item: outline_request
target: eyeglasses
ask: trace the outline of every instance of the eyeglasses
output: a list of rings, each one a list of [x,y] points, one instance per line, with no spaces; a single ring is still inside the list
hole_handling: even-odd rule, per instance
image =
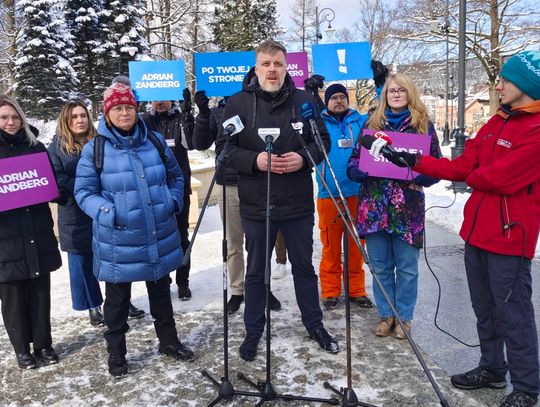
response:
[[[135,111],[135,107],[130,105],[122,106],[121,105],[113,107],[109,110],[116,114],[120,114],[125,111],[125,112],[130,113],[134,111]]]
[[[10,115],[12,116],[7,115],[3,115],[1,116],[0,117],[0,122],[7,122],[11,120],[12,122],[17,123],[21,121],[21,118],[17,115]]]
[[[392,96],[396,95],[403,94],[407,93],[407,90],[402,88],[397,88],[399,89],[389,89],[388,88],[387,93]]]

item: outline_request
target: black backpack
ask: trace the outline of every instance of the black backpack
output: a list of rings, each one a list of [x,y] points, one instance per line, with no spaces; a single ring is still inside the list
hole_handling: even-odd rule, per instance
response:
[[[94,146],[93,163],[95,167],[99,174],[101,174],[103,168],[104,158],[104,149],[106,138],[101,135],[96,135],[94,142]],[[169,161],[169,157],[165,153],[165,149],[164,147],[156,135],[151,130],[147,134],[148,138],[156,148],[165,167],[167,175],[167,179],[174,179],[174,177],[168,170],[167,165]]]

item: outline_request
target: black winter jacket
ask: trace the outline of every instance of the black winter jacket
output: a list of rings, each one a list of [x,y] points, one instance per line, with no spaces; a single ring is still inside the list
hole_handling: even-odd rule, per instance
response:
[[[175,104],[169,111],[161,113],[151,110],[142,114],[142,118],[149,129],[161,133],[165,139],[175,139],[175,146],[171,148],[184,175],[184,194],[191,195],[191,172],[188,155],[188,150],[193,149],[192,139],[193,133],[194,121],[192,115],[181,112]]]
[[[211,109],[210,115],[203,115],[199,114],[196,119],[193,135],[193,144],[195,149],[202,150],[207,150],[216,141],[225,105],[223,104]],[[225,160],[224,164],[225,170],[220,169],[216,178],[217,184],[236,185],[238,184],[238,174],[237,170],[228,165]]]
[[[58,188],[64,188],[68,191],[67,202],[63,205],[58,205],[58,224],[61,250],[81,254],[87,254],[92,253],[92,219],[80,209],[73,196],[76,174],[77,165],[81,155],[69,155],[61,149],[59,136],[54,136],[53,140],[48,149],[49,153],[57,179]]]
[[[316,102],[312,96],[303,90],[296,89],[288,73],[281,91],[274,97],[260,88],[253,67],[245,77],[242,91],[235,94],[228,99],[223,116],[223,121],[238,114],[244,125],[244,129],[230,138],[230,143],[227,162],[239,172],[238,188],[240,203],[240,213],[242,217],[257,220],[265,220],[267,188],[267,173],[258,170],[256,160],[259,153],[265,151],[265,144],[258,134],[258,128],[280,127],[280,135],[273,145],[273,154],[281,154],[293,151],[301,155],[304,160],[304,166],[296,172],[281,174],[271,173],[271,191],[270,195],[271,219],[276,220],[292,219],[314,213],[312,166],[303,142],[317,165],[324,157],[317,147],[311,134],[309,123],[304,121],[302,139],[293,131],[292,122],[303,121],[299,112],[303,103],[310,103],[316,106]],[[330,148],[330,139],[323,120],[318,114],[317,122],[325,148],[328,152]],[[215,153],[220,154],[225,142],[222,128],[220,125]]]
[[[44,273],[48,273],[59,268],[61,264],[61,259],[57,241],[53,231],[53,221],[48,203],[43,203],[0,212],[0,282],[9,282],[40,277]],[[23,128],[17,135],[12,136],[0,130],[0,159],[48,151],[41,142],[33,146],[29,146]]]

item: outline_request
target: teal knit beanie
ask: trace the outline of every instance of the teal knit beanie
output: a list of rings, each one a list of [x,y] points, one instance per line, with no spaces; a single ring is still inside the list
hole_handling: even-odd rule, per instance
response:
[[[517,54],[508,59],[504,64],[499,75],[511,82],[523,92],[535,100],[540,100],[540,51],[525,51]]]

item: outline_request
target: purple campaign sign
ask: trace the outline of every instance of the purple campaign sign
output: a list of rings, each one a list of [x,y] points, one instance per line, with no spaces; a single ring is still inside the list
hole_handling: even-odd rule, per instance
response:
[[[304,89],[304,81],[309,77],[308,68],[308,59],[307,52],[292,52],[287,54],[286,60],[287,66],[287,70],[289,74],[292,78],[296,87]]]
[[[37,153],[2,159],[0,159],[0,212],[12,209],[49,201],[55,198],[59,195],[54,175],[46,152]]]
[[[406,180],[411,180],[419,174],[413,171],[411,176],[409,169],[396,166],[388,161],[381,155],[377,158],[373,157],[362,145],[360,154],[359,169],[370,174],[369,176],[384,178],[388,178]],[[392,147],[399,151],[407,151],[411,153],[419,152],[423,155],[430,155],[431,136],[411,133],[403,133],[384,131],[392,140]],[[368,130],[363,131],[363,135],[373,135],[378,130]]]

